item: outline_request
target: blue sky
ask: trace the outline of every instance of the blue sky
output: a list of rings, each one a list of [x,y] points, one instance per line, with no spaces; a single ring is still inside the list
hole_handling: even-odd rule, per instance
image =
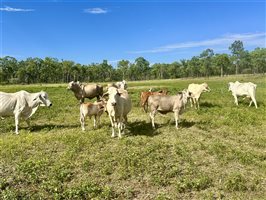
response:
[[[126,59],[132,62],[138,57],[142,56],[151,63],[169,63],[183,59],[189,59],[200,54],[205,49],[212,48],[215,53],[230,53],[228,47],[236,40],[243,41],[245,49],[252,50],[256,47],[266,47],[266,1],[247,0],[243,1],[235,0],[230,1],[222,0],[186,1],[182,0],[162,1],[121,0],[111,1],[89,1],[81,0],[73,1],[9,0],[2,0],[0,7],[1,16],[0,21],[1,28],[0,33],[0,56],[10,55],[20,60],[29,57],[38,57],[43,58],[47,56],[65,60],[72,60],[78,63],[84,64],[99,63],[106,59],[115,66],[117,61]]]

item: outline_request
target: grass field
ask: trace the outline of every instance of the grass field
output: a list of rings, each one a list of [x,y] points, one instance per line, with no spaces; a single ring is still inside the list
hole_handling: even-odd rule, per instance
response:
[[[240,76],[221,78],[168,80],[156,81],[129,82],[129,92],[132,98],[133,108],[128,117],[130,121],[123,139],[111,138],[110,121],[105,113],[102,117],[100,126],[97,130],[92,129],[93,121],[87,119],[87,130],[82,133],[79,121],[79,105],[72,92],[66,90],[66,85],[24,85],[0,86],[0,91],[13,92],[23,89],[33,93],[42,90],[46,90],[53,104],[52,108],[40,107],[31,120],[30,130],[24,122],[20,123],[20,135],[15,135],[14,118],[10,117],[0,121],[0,199],[170,199],[266,199],[266,76]],[[141,91],[148,90],[151,86],[157,89],[166,88],[173,94],[187,87],[189,83],[200,83],[207,81],[212,91],[201,96],[201,110],[192,109],[189,105],[181,117],[179,130],[175,129],[173,114],[163,116],[157,115],[155,120],[158,129],[152,130],[148,114],[143,112],[139,105],[139,96]],[[249,108],[247,100],[241,100],[238,107],[234,105],[233,98],[227,87],[229,81],[250,81],[257,84],[257,95],[258,109],[253,106]]]

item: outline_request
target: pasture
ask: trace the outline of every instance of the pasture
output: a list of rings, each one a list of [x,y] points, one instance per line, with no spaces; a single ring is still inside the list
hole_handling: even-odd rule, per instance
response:
[[[16,85],[0,86],[0,91],[13,92],[23,89],[29,92],[35,92],[45,90],[53,104],[52,108],[40,107],[31,120],[31,128],[24,122],[20,122],[19,135],[15,135],[14,117],[10,117],[0,120],[0,199],[265,199],[266,192],[266,76],[235,76],[222,78],[162,80],[133,82],[128,83],[128,90],[132,98],[133,108],[128,116],[129,122],[123,139],[111,138],[111,132],[110,121],[106,114],[102,115],[100,128],[93,130],[93,120],[87,120],[85,133],[81,131],[79,119],[79,103],[75,98],[72,92],[66,90],[67,84],[35,85]],[[172,95],[187,87],[189,83],[200,83],[207,82],[212,91],[208,93],[203,93],[200,102],[201,110],[196,110],[187,103],[187,109],[181,116],[178,130],[176,130],[172,112],[163,116],[159,114],[154,118],[158,129],[152,130],[148,114],[139,107],[139,96],[141,91],[146,91],[151,87],[158,89],[167,88]],[[253,106],[248,107],[248,101],[240,99],[238,108],[234,103],[233,95],[228,90],[228,81],[253,82],[257,85],[256,97],[258,105],[258,110]]]

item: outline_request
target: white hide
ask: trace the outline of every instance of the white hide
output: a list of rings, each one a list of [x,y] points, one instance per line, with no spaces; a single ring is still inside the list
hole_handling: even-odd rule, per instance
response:
[[[15,117],[16,134],[18,134],[18,128],[19,118],[25,119],[28,125],[29,125],[29,121],[28,120],[37,110],[40,105],[48,106],[48,107],[52,105],[52,104],[48,98],[48,97],[47,93],[42,91],[37,93],[29,93],[25,91],[21,91],[14,93],[10,93],[0,92],[0,116],[3,117],[10,116],[14,115]]]

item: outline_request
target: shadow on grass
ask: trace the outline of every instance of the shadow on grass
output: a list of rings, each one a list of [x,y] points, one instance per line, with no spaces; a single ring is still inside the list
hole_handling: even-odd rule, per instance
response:
[[[208,102],[202,102],[201,104],[200,102],[200,107],[204,108],[202,107],[211,108],[215,108],[213,107],[221,108],[221,105],[216,104]]]
[[[181,128],[189,128],[195,125],[196,123],[192,121],[188,121],[184,119],[185,120],[181,119],[178,123],[178,127]],[[175,128],[175,121],[173,120],[169,120],[168,124],[169,122],[169,124],[174,126]]]
[[[60,128],[58,129],[63,128],[61,129],[66,128],[76,128],[81,126],[77,124],[73,125],[75,124],[71,125],[64,125],[60,124],[62,125],[54,124],[44,124],[42,125],[31,125],[30,127],[30,131],[33,132],[38,132],[44,130],[46,130],[44,131],[56,129]],[[26,129],[28,128],[26,127],[25,127]]]
[[[156,130],[162,126],[158,124],[156,124],[156,129],[153,129],[151,123],[149,122],[148,124],[147,122],[143,120],[144,121],[137,121],[130,123],[127,127],[127,129],[131,132],[127,135],[131,136],[138,135],[144,135],[152,137],[157,135],[160,133]]]
[[[196,123],[192,121],[182,120],[178,123],[180,127],[185,128],[189,128],[195,125]]]

